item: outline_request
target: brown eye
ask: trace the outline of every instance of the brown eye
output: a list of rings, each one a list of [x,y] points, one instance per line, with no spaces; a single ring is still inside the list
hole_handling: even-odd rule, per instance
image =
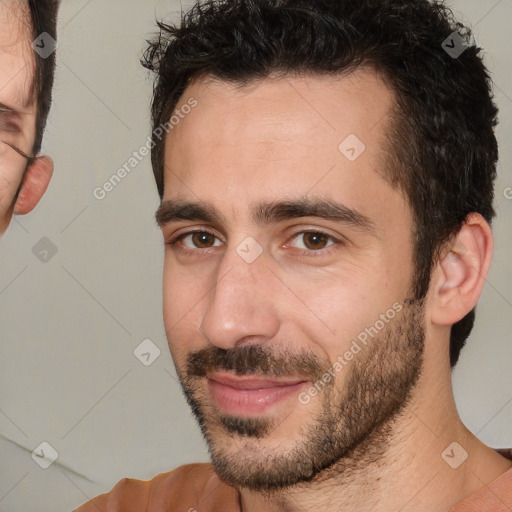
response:
[[[333,236],[320,232],[310,231],[307,231],[296,234],[293,238],[293,244],[296,248],[305,250],[314,251],[319,251],[333,245],[336,241]]]
[[[199,248],[205,248],[210,247],[215,243],[215,238],[212,234],[205,232],[197,232],[192,235],[192,241],[195,246]]]
[[[329,237],[322,233],[309,232],[303,234],[303,238],[304,244],[308,249],[313,250],[323,249],[327,245]]]
[[[212,233],[200,231],[186,233],[177,239],[188,249],[205,249],[221,245],[220,241],[218,241],[216,236]]]

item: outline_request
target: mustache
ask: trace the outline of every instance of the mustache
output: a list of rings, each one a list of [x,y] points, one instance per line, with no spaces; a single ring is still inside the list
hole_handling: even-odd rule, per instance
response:
[[[234,371],[236,375],[262,374],[273,377],[288,376],[302,376],[309,380],[316,380],[322,377],[328,367],[317,355],[307,352],[303,352],[298,354],[286,353],[279,354],[265,346],[253,345],[224,349],[217,347],[208,347],[189,354],[187,358],[186,373],[192,377],[205,377],[209,373],[221,370],[228,371]]]

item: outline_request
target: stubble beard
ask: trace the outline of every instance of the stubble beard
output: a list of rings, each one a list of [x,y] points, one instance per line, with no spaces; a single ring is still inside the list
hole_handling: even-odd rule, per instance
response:
[[[269,417],[247,418],[222,415],[214,408],[204,390],[205,379],[199,376],[205,369],[231,369],[240,374],[260,373],[274,376],[282,370],[281,375],[291,374],[300,366],[319,376],[329,368],[310,355],[283,357],[257,346],[226,350],[215,348],[205,349],[195,358],[191,353],[186,373],[180,379],[186,397],[207,442],[214,468],[219,477],[231,486],[269,493],[302,483],[320,481],[335,475],[349,474],[369,463],[378,464],[394,436],[393,424],[407,406],[422,370],[425,333],[423,301],[405,300],[403,310],[371,339],[342,371],[345,379],[340,390],[339,377],[317,395],[317,400],[305,405],[297,401],[296,409],[303,408],[305,420],[295,431],[293,440],[287,437],[272,439],[280,424],[286,425],[287,416],[278,420]],[[313,417],[307,412],[313,408],[319,412]]]

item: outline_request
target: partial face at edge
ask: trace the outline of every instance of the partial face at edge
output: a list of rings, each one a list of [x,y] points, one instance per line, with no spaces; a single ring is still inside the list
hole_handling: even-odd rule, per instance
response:
[[[384,129],[394,96],[373,72],[361,70],[345,78],[294,78],[262,81],[240,91],[222,82],[198,81],[187,88],[176,109],[193,98],[198,104],[171,130],[166,143],[164,206],[160,218],[166,244],[164,278],[164,319],[171,352],[185,391],[207,438],[215,467],[228,483],[262,489],[308,480],[336,461],[321,452],[322,445],[335,447],[338,458],[368,439],[405,404],[421,370],[423,343],[423,313],[421,305],[408,303],[412,278],[412,218],[406,202],[382,177]],[[170,204],[180,200],[180,209],[171,209]],[[323,387],[317,380],[329,374]],[[199,205],[210,209],[198,213]],[[387,382],[387,388],[372,385]]]
[[[33,94],[32,87],[35,70],[35,58],[31,47],[32,37],[32,28],[29,8],[27,0],[5,0],[0,3],[0,165],[0,235],[5,231],[12,215],[14,197],[20,185],[27,160],[3,142],[7,142],[17,147],[26,153],[31,154],[35,137],[36,109],[36,99]]]

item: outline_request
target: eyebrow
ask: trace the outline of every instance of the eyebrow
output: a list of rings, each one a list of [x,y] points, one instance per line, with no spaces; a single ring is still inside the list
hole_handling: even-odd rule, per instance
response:
[[[13,108],[9,106],[4,103],[0,102],[0,113],[5,114],[13,114],[18,115],[21,113],[20,112]]]
[[[375,223],[369,218],[360,212],[332,200],[318,199],[300,199],[296,200],[277,201],[258,203],[251,208],[251,216],[253,221],[261,227],[282,221],[296,219],[304,217],[316,217],[346,224],[368,234],[375,235]],[[197,221],[220,225],[228,225],[226,218],[210,204],[203,202],[197,202],[175,199],[175,200],[163,200],[155,215],[157,224],[161,227],[169,223],[181,220]]]
[[[21,118],[22,115],[26,115],[28,113],[8,105],[2,102],[0,102],[0,114],[7,115],[13,115],[19,118]],[[22,105],[22,108],[26,108],[26,107],[30,106],[31,102],[30,99],[26,104]]]

